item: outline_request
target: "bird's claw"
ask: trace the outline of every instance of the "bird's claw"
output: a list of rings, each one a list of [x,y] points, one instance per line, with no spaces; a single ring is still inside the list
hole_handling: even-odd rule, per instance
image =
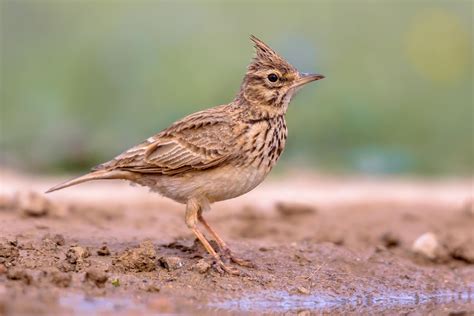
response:
[[[231,255],[229,257],[232,262],[241,266],[250,268],[254,268],[256,267],[254,263],[249,260],[239,258]]]
[[[254,263],[249,260],[244,259],[237,257],[234,255],[233,255],[229,248],[223,250],[223,252],[222,256],[223,256],[227,259],[228,259],[232,262],[241,266],[250,268],[254,268],[256,267]]]
[[[233,267],[226,265],[222,260],[218,260],[214,265],[215,270],[221,274],[227,273],[231,275],[235,275],[237,276],[241,274],[241,271]]]

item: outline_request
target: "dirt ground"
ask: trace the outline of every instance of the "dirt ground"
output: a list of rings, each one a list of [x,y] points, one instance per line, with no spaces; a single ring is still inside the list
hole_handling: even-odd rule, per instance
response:
[[[354,177],[333,177],[293,173],[273,177],[245,196],[213,205],[212,211],[204,215],[238,255],[255,263],[255,268],[240,268],[241,276],[222,275],[213,268],[211,259],[184,225],[184,206],[118,180],[84,184],[47,195],[42,193],[51,186],[63,180],[30,176],[0,169],[0,315],[135,315],[169,313],[196,314],[296,314],[301,315],[342,313],[347,314],[474,315],[474,215],[472,179],[377,179]]]

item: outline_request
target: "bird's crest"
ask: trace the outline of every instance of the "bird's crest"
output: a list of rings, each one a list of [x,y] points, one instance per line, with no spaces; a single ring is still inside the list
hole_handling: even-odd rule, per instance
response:
[[[255,67],[259,68],[264,67],[262,68],[271,67],[281,67],[285,70],[294,70],[294,67],[289,64],[285,59],[278,54],[270,47],[261,40],[255,36],[251,34],[250,38],[254,45],[256,51],[256,55],[253,61],[249,66],[249,70]]]
[[[262,41],[253,35],[251,35],[250,38],[254,44],[254,46],[256,50],[256,58],[258,59],[271,61],[275,59],[282,59],[275,51]]]

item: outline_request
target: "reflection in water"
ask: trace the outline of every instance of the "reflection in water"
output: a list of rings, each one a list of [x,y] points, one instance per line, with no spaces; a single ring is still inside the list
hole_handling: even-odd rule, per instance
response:
[[[204,313],[208,307],[223,312],[253,312],[257,313],[266,312],[281,313],[293,311],[346,312],[367,313],[386,312],[390,311],[397,312],[407,312],[412,311],[425,312],[442,310],[446,311],[469,312],[474,311],[474,285],[463,290],[457,291],[440,291],[429,293],[411,293],[391,291],[374,295],[346,297],[322,293],[318,294],[302,295],[291,294],[284,291],[264,291],[236,299],[212,303],[200,309]],[[95,298],[90,298],[83,295],[69,294],[60,298],[60,305],[73,311],[73,315],[101,315],[111,313],[115,315],[128,315],[135,313],[139,315],[153,315],[157,313],[148,309],[146,305],[137,303],[131,299],[125,298],[109,298],[105,297]]]
[[[131,310],[136,311],[144,311],[144,306],[135,304],[131,299],[98,297],[88,297],[83,295],[73,294],[69,294],[61,297],[59,300],[61,306],[72,310],[75,315],[101,315],[107,312],[113,312],[114,315],[120,314]]]
[[[474,310],[474,286],[461,291],[439,291],[431,293],[419,293],[387,292],[382,294],[350,297],[343,297],[324,294],[298,295],[282,291],[271,292],[265,291],[233,300],[212,303],[211,306],[217,309],[235,311],[248,311],[252,312],[265,311],[279,312],[305,310],[316,311],[360,311],[369,312],[393,310],[399,311],[423,308],[431,308],[436,309],[444,307],[455,309],[466,309],[470,311]]]

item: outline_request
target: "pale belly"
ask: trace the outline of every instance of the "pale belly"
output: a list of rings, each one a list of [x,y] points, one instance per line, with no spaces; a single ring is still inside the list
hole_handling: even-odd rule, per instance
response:
[[[206,197],[211,203],[237,197],[246,193],[254,188],[264,180],[269,170],[264,168],[257,168],[254,166],[242,167],[227,166],[209,170],[192,172],[178,176],[168,176],[164,175],[148,176],[146,180],[140,183],[141,184],[150,187],[152,191],[158,192],[162,195],[181,203],[186,203],[189,198],[194,197]]]

